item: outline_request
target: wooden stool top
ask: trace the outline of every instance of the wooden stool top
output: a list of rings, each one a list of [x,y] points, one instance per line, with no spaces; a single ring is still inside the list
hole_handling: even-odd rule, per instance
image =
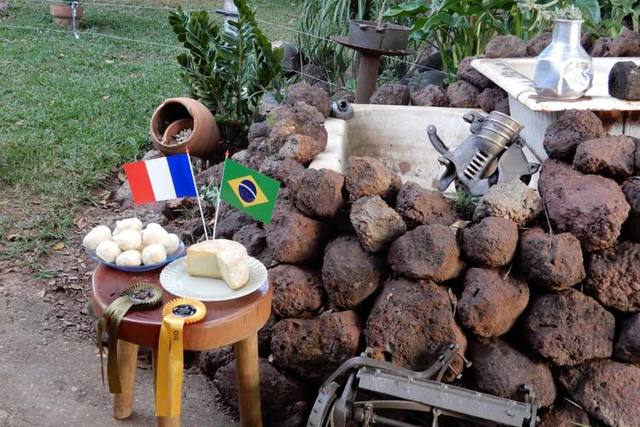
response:
[[[234,300],[214,302],[205,302],[207,313],[204,321],[184,326],[184,350],[208,350],[235,343],[248,337],[260,329],[267,321],[271,313],[272,288],[267,282],[261,288],[250,294]],[[144,281],[162,288],[159,281],[160,269],[151,272],[135,273],[122,272],[100,264],[92,276],[92,305],[97,316],[101,316],[105,308],[119,296],[122,291],[134,283]],[[157,346],[160,331],[162,306],[153,310],[141,311],[130,311],[120,322],[119,338],[132,343],[152,348]],[[163,289],[163,304],[176,297]]]

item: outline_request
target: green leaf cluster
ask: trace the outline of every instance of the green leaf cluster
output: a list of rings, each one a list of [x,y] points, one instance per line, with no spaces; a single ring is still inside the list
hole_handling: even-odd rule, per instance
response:
[[[169,22],[174,32],[187,51],[178,55],[177,60],[180,66],[182,77],[190,88],[190,95],[204,104],[212,111],[222,131],[224,138],[231,144],[238,144],[243,140],[250,125],[257,116],[257,106],[262,94],[271,88],[274,81],[278,81],[282,73],[280,62],[282,53],[280,49],[273,49],[257,24],[254,11],[245,0],[233,0],[239,12],[238,21],[230,21],[232,31],[224,31],[219,24],[213,21],[206,11],[188,13],[180,8],[169,15]]]
[[[625,18],[629,19],[631,23],[631,29],[636,32],[640,31],[640,0],[601,0],[602,21],[602,25],[609,30],[611,36],[617,36],[622,29]]]
[[[551,12],[557,8],[573,4],[583,15],[588,22],[600,23],[600,8],[597,0],[552,0],[541,2],[534,0],[434,0],[427,2],[420,0],[411,0],[391,8],[386,16],[390,18],[410,20],[412,28],[411,39],[419,43],[427,42],[435,44],[442,56],[444,71],[448,72],[451,76],[455,75],[459,62],[466,57],[483,53],[486,46],[493,37],[500,34],[511,34],[527,40],[547,29],[550,24]]]

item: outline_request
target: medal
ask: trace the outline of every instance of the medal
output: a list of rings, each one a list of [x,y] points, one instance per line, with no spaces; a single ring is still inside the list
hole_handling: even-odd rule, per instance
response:
[[[117,299],[107,306],[98,322],[97,329],[97,344],[100,350],[101,370],[102,379],[104,384],[103,349],[102,338],[106,327],[108,327],[109,337],[107,372],[109,389],[111,393],[121,393],[121,389],[118,366],[117,349],[118,334],[120,322],[129,310],[148,310],[157,307],[161,301],[162,293],[161,289],[148,283],[140,282],[142,283],[136,283],[124,290]]]
[[[202,302],[189,298],[178,298],[167,303],[162,310],[163,317],[158,346],[158,357],[156,371],[156,417],[174,417],[180,414],[183,369],[183,328],[185,324],[194,323],[203,319],[206,314],[206,307]]]

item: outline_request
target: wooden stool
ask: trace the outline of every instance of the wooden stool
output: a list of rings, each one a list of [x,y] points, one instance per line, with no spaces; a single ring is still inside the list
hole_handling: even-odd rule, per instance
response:
[[[236,358],[240,420],[241,427],[262,427],[260,400],[257,332],[267,321],[271,312],[272,289],[266,282],[260,289],[244,297],[228,301],[206,302],[207,314],[203,321],[186,326],[184,330],[184,349],[202,351],[233,344]],[[118,353],[122,393],[114,395],[113,408],[113,416],[117,419],[125,419],[131,415],[133,408],[134,387],[137,365],[138,346],[153,348],[154,380],[157,360],[157,346],[161,324],[161,307],[153,310],[130,312],[121,321],[119,330]],[[159,270],[145,273],[129,273],[119,271],[100,265],[93,274],[92,287],[92,305],[97,316],[101,316],[105,308],[133,283],[144,281],[161,287],[159,280]],[[169,418],[158,417],[158,426],[180,426],[180,417]],[[163,304],[176,297],[164,290]]]

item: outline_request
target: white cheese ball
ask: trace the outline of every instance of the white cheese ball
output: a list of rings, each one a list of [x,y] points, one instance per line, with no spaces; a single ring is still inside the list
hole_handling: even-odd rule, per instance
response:
[[[141,245],[142,240],[142,236],[140,232],[132,229],[128,229],[123,231],[118,234],[113,236],[113,240],[117,243],[119,247],[122,251],[133,250],[137,250]]]
[[[116,265],[121,266],[140,266],[142,262],[141,259],[141,254],[136,250],[128,250],[123,252],[117,257],[115,261]]]
[[[109,263],[113,263],[116,259],[122,252],[117,243],[114,241],[108,240],[110,241],[105,241],[99,244],[96,249],[96,255],[105,262]]]
[[[142,229],[142,222],[137,218],[129,218],[121,220],[116,222],[116,226],[113,233],[114,236],[126,230],[132,230],[140,232]]]
[[[166,251],[164,246],[160,244],[151,244],[153,245],[146,246],[142,252],[142,262],[146,265],[150,265],[160,263],[166,260],[167,256]]]
[[[154,223],[149,223],[145,229],[142,233],[142,241],[144,246],[156,244],[163,244],[168,234],[168,232],[158,224]]]
[[[99,244],[105,241],[111,240],[111,231],[108,226],[103,225],[95,227],[85,236],[83,240],[83,244],[86,248],[90,250],[95,251]]]
[[[167,255],[173,255],[177,250],[180,244],[180,240],[178,236],[173,233],[169,233],[165,238],[163,242],[163,245],[165,248]]]

